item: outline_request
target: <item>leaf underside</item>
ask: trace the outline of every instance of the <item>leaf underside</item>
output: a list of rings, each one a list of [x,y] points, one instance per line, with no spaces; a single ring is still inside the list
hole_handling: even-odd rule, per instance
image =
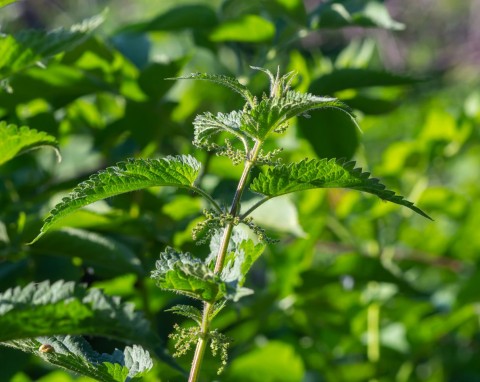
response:
[[[131,159],[108,168],[93,175],[87,180],[81,183],[59,203],[55,206],[45,220],[40,233],[31,243],[35,242],[58,221],[63,217],[91,203],[117,195],[150,187],[161,186],[171,186],[195,189],[193,185],[200,171],[200,163],[191,156],[178,156],[159,159]]]
[[[28,128],[27,126],[18,127],[12,124],[7,124],[4,120],[0,124],[0,166],[15,157],[31,150],[47,146],[51,147],[56,151],[58,158],[60,158],[55,137],[43,132]]]
[[[264,195],[270,198],[293,192],[317,188],[347,188],[361,191],[373,194],[384,200],[404,206],[425,217],[431,219],[427,214],[410,202],[394,192],[389,190],[375,178],[370,178],[370,173],[366,172],[362,172],[362,168],[355,168],[355,162],[346,162],[341,159],[312,159],[286,165],[270,168],[265,174],[261,174],[252,181],[250,188],[253,191]]]
[[[0,295],[0,342],[45,336],[66,334],[77,335],[93,335],[107,337],[130,343],[137,343],[154,350],[159,357],[165,357],[164,349],[159,347],[161,341],[150,327],[149,323],[140,312],[135,312],[133,304],[121,302],[119,298],[109,296],[97,289],[90,289],[72,282],[58,281],[52,284],[45,281],[40,283],[31,283],[23,288],[17,287],[8,290]]]
[[[202,260],[193,257],[187,253],[180,253],[169,247],[165,251],[160,254],[160,258],[156,263],[156,267],[151,276],[160,288],[184,295],[192,298],[208,302],[215,302],[222,298],[226,293],[226,286]]]
[[[148,351],[134,344],[133,347],[126,346],[123,352],[117,349],[111,354],[100,354],[92,349],[89,343],[81,337],[68,335],[64,336],[57,336],[32,338],[19,340],[11,340],[2,344],[25,352],[34,354],[40,357],[45,361],[76,373],[81,374],[102,382],[113,382],[136,381],[153,367],[153,363]]]

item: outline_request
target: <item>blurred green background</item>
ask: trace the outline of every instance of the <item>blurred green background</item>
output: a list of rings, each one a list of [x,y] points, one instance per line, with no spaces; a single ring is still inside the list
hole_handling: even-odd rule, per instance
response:
[[[247,283],[256,293],[225,310],[214,324],[234,341],[230,351],[230,362],[224,374],[216,377],[217,361],[207,358],[204,380],[267,382],[374,381],[480,381],[480,233],[480,73],[480,5],[479,1],[435,0],[356,0],[334,1],[267,0],[169,1],[32,0],[19,2],[0,9],[0,31],[15,35],[28,28],[50,30],[69,26],[103,12],[105,20],[88,38],[39,66],[15,72],[0,89],[0,119],[46,132],[58,138],[63,159],[58,165],[52,152],[40,150],[16,158],[0,168],[0,290],[34,281],[65,279],[82,282],[133,302],[152,322],[171,349],[167,336],[180,318],[164,311],[183,299],[158,290],[147,277],[160,251],[168,245],[205,257],[208,247],[194,245],[190,230],[201,218],[201,199],[175,190],[150,190],[120,196],[86,209],[63,221],[64,227],[30,247],[25,246],[38,232],[43,217],[58,200],[91,173],[129,157],[153,157],[191,153],[208,165],[202,185],[224,201],[234,190],[241,169],[225,160],[192,148],[193,118],[202,111],[221,112],[243,107],[240,99],[225,88],[202,82],[176,82],[163,79],[196,71],[237,76],[259,95],[268,85],[267,78],[248,66],[298,71],[295,89],[338,97],[355,109],[362,132],[340,113],[325,110],[299,119],[270,145],[284,148],[284,161],[300,160],[306,157],[343,157],[350,158],[431,215],[433,222],[369,196],[346,190],[310,191],[268,202],[254,217],[280,242],[269,246]],[[54,369],[27,355],[0,348],[0,381],[86,381]],[[182,381],[179,373],[159,361],[147,381]],[[109,258],[134,256],[142,262],[142,272],[134,272],[126,266],[112,267]],[[86,231],[117,244],[114,248],[93,249],[82,239]],[[89,337],[97,351],[111,351],[118,343]],[[178,360],[187,368],[191,358]]]

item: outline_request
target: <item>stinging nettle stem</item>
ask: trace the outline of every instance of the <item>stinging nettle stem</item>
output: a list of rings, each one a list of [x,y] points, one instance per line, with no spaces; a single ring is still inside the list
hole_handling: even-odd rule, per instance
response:
[[[188,382],[197,382],[204,355],[208,342],[210,320],[210,316],[213,304],[205,302],[203,311],[200,336],[197,343],[193,359]],[[247,155],[247,159],[232,202],[230,209],[230,215],[234,218],[238,216],[240,208],[240,202],[251,170],[255,164],[259,152],[263,142],[257,140],[254,147]],[[225,258],[232,233],[234,225],[233,221],[229,221],[225,227],[222,239],[217,256],[214,273],[219,274],[223,269]]]

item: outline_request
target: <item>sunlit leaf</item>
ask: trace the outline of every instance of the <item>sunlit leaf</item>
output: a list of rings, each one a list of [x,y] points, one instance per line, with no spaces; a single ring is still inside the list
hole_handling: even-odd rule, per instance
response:
[[[375,178],[370,178],[370,173],[366,172],[362,172],[362,168],[355,168],[355,162],[346,162],[342,160],[330,159],[313,159],[270,168],[265,174],[261,173],[252,181],[250,188],[253,191],[264,195],[270,198],[288,193],[317,188],[347,188],[361,191],[373,194],[384,200],[404,206],[429,219],[431,218],[412,203],[406,200],[402,197],[389,190]]]
[[[294,347],[286,343],[278,341],[271,341],[263,346],[253,349],[249,352],[234,359],[228,371],[226,380],[234,382],[252,382],[301,381],[304,379],[305,368],[299,354],[296,353]]]
[[[112,354],[101,354],[93,350],[88,342],[81,337],[67,335],[63,336],[57,336],[32,338],[20,340],[14,340],[2,343],[4,345],[29,353],[33,354],[52,364],[89,377],[98,381],[111,382],[120,382],[141,380],[139,379],[152,368],[153,363],[148,352],[139,346],[135,345],[125,347],[124,351],[116,349]]]
[[[44,132],[40,132],[36,130],[23,126],[19,128],[15,125],[9,124],[1,120],[0,125],[0,165],[8,161],[16,156],[20,155],[30,150],[36,149],[47,146],[53,148],[59,158],[60,158],[55,137],[52,136]]]
[[[356,0],[332,0],[321,3],[310,15],[310,24],[313,29],[322,28],[337,28],[357,26],[364,27],[376,27],[395,30],[400,30],[404,29],[404,25],[392,19],[387,9],[383,3],[383,1],[375,0],[360,1]]]
[[[61,52],[71,49],[88,38],[90,32],[103,22],[103,16],[99,15],[73,26],[69,29],[59,29],[48,32],[37,30],[26,30],[21,32],[17,35],[6,35],[0,36],[0,79],[5,78],[40,61],[47,59]]]
[[[19,0],[0,0],[0,8],[4,7],[10,4],[14,3]]]
[[[200,164],[192,156],[179,156],[160,159],[131,159],[125,162],[121,162],[116,165],[91,176],[88,180],[80,184],[52,210],[46,219],[40,233],[32,243],[36,241],[60,219],[64,216],[96,201],[124,193],[155,186],[170,186],[196,189],[194,183],[200,170]]]
[[[265,98],[253,109],[247,113],[243,114],[244,123],[242,128],[250,134],[262,140],[266,139],[271,133],[280,128],[291,118],[318,109],[336,109],[345,113],[351,118],[354,124],[354,117],[349,107],[336,98],[316,96],[308,93],[300,93],[293,91],[287,91],[284,95],[278,98]]]
[[[181,77],[173,78],[166,78],[170,80],[185,79],[203,80],[220,84],[227,87],[240,94],[249,104],[253,105],[253,96],[250,92],[247,87],[240,83],[236,78],[223,75],[215,75],[204,73],[193,73],[189,75]]]
[[[224,22],[211,32],[210,39],[215,42],[234,41],[256,43],[269,41],[274,37],[275,31],[275,27],[272,23],[257,15],[250,14],[248,15],[244,15],[236,19]]]

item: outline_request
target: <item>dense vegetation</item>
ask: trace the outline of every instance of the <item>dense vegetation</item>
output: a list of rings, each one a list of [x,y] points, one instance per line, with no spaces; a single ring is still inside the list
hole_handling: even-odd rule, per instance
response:
[[[195,328],[182,314],[198,321],[201,306],[190,298],[156,288],[166,284],[164,266],[171,266],[176,250],[205,260],[214,246],[203,228],[218,228],[219,218],[210,207],[228,208],[246,159],[232,138],[220,151],[212,131],[203,128],[232,110],[246,110],[253,101],[243,84],[255,95],[272,94],[268,75],[249,66],[297,73],[290,84],[295,91],[339,98],[323,98],[335,108],[290,113],[290,126],[264,143],[264,164],[285,163],[276,169],[252,168],[252,192],[245,192],[242,213],[258,203],[250,228],[261,238],[279,242],[261,244],[263,252],[242,284],[255,293],[244,296],[246,288],[239,288],[224,309],[217,309],[211,325],[218,329],[216,358],[206,353],[201,380],[248,381],[468,381],[480,379],[480,367],[476,361],[480,330],[477,292],[480,237],[477,233],[480,205],[478,195],[480,96],[468,65],[434,71],[423,61],[422,73],[392,71],[380,38],[365,33],[373,28],[393,36],[406,26],[392,18],[382,1],[328,1],[306,7],[301,0],[264,1],[175,2],[146,8],[141,21],[114,22],[128,14],[119,6],[56,30],[54,20],[26,2],[0,1],[0,15],[10,22],[2,24],[0,43],[0,322],[1,360],[0,381],[68,381],[85,379],[50,366],[59,365],[98,380],[184,380],[192,357],[172,358],[178,339]],[[342,188],[310,189],[329,185],[308,172],[327,166],[363,180],[363,185],[353,187],[410,207],[404,209],[368,194]],[[164,81],[168,78],[202,72],[238,78],[240,82],[219,77],[247,99],[226,88],[206,81]],[[350,159],[417,206],[392,196],[365,174],[353,171]],[[204,283],[200,300],[209,302],[233,292]],[[136,175],[149,166],[155,179],[142,175],[132,187],[107,182]],[[228,343],[229,361],[220,377],[217,372],[224,343]],[[183,178],[161,175],[177,159]],[[243,253],[256,253],[253,233]],[[259,193],[269,197],[285,194],[262,203]],[[336,178],[329,186],[348,187]],[[411,211],[432,215],[433,222]],[[166,263],[155,264],[162,252]],[[169,163],[155,159],[171,156]],[[200,170],[192,156],[203,164]]]

